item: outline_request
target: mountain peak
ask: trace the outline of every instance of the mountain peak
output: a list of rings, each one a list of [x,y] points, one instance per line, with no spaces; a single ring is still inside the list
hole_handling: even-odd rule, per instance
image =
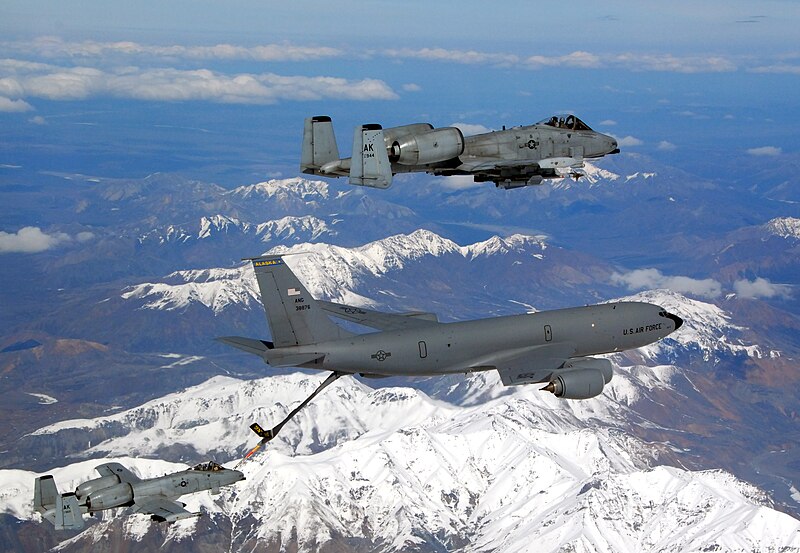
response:
[[[315,196],[326,200],[329,196],[329,185],[325,182],[316,180],[312,181],[301,177],[295,177],[286,179],[275,179],[250,185],[241,186],[231,190],[228,194],[245,198],[249,198],[253,196],[261,196],[269,198],[279,198],[284,197],[295,196],[310,202]]]
[[[800,219],[791,217],[782,217],[770,220],[764,225],[764,229],[771,234],[784,238],[789,238],[800,239]]]

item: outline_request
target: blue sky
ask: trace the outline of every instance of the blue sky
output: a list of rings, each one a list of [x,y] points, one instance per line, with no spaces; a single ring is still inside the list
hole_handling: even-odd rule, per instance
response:
[[[202,159],[227,148],[226,157],[257,155],[259,151],[271,153],[256,171],[286,174],[294,166],[302,117],[313,114],[333,114],[340,135],[349,136],[352,124],[377,121],[389,126],[423,119],[439,126],[457,123],[489,128],[535,122],[554,112],[575,111],[591,125],[617,136],[629,150],[697,162],[719,150],[769,161],[798,151],[800,60],[800,2],[636,2],[632,1],[553,3],[506,2],[489,6],[483,2],[226,2],[194,1],[124,3],[103,1],[57,2],[7,0],[0,7],[0,140],[7,145],[0,164],[39,163],[53,171],[61,160],[102,168],[116,145],[134,158],[125,166],[120,150],[115,171],[140,170],[177,170],[195,161],[180,162],[181,149]],[[164,142],[158,156],[143,145]],[[55,155],[36,158],[44,150]]]

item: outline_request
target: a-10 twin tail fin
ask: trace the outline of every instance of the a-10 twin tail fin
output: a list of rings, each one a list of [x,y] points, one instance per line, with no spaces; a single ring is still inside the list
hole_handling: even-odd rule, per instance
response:
[[[335,138],[331,118],[327,116],[315,116],[304,119],[304,132],[301,156],[301,172],[308,174],[324,174],[321,167],[340,161],[338,149]]]
[[[340,159],[331,118],[327,116],[313,116],[305,119],[300,169],[304,173],[332,177],[349,176],[350,184],[386,189],[392,184],[392,167],[389,159],[384,135],[381,125],[375,124],[361,125],[355,129],[352,154],[352,158]]]
[[[353,156],[351,162],[349,180],[350,184],[386,189],[392,184],[392,171],[386,148],[382,126],[375,124],[361,125],[355,129],[353,144]]]
[[[81,509],[74,493],[70,493],[62,495],[58,492],[53,476],[47,475],[36,478],[34,489],[34,507],[43,517],[54,525],[56,530],[81,530],[84,525]]]

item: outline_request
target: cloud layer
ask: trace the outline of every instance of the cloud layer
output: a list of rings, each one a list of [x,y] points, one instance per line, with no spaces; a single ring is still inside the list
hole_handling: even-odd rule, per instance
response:
[[[271,104],[280,101],[296,101],[325,99],[368,100],[391,100],[399,97],[385,82],[375,79],[350,80],[334,77],[281,76],[273,73],[229,75],[204,69],[188,70],[168,68],[144,69],[129,67],[108,71],[87,67],[65,67],[7,59],[0,61],[0,97],[18,100],[31,97],[52,100],[79,100],[102,95],[131,99],[169,101],[203,100],[226,103]]]
[[[225,43],[208,46],[161,45],[147,45],[130,41],[103,42],[93,41],[72,42],[49,36],[27,41],[0,43],[0,48],[9,51],[28,53],[32,51],[42,57],[49,59],[87,59],[92,58],[103,59],[128,57],[197,60],[246,60],[272,62],[292,62],[316,60],[337,57],[343,55],[343,51],[336,48],[320,46],[300,46],[287,43],[259,45],[249,47],[233,45]]]
[[[722,284],[714,279],[696,279],[684,276],[673,276],[665,275],[655,268],[633,270],[626,273],[613,273],[611,277],[612,284],[625,286],[632,291],[661,288],[668,289],[681,293],[709,298],[719,297],[722,293]],[[753,280],[741,279],[734,282],[732,286],[735,293],[740,297],[753,299],[788,298],[792,297],[792,287],[784,284],[775,284],[764,278],[758,277]]]
[[[415,59],[429,61],[465,64],[481,64],[508,67],[512,66],[533,70],[557,67],[564,68],[603,69],[623,69],[633,71],[644,71],[690,73],[709,73],[730,72],[738,70],[737,64],[731,59],[721,56],[709,56],[697,55],[677,56],[670,54],[654,54],[629,52],[616,54],[600,54],[584,51],[574,51],[567,54],[554,56],[538,55],[519,55],[510,53],[484,52],[479,51],[437,48],[422,48],[418,49],[404,48],[383,50],[382,55],[397,59]]]
[[[633,270],[627,273],[613,273],[611,279],[612,284],[622,285],[633,291],[637,290],[662,288],[681,293],[710,298],[721,296],[722,290],[721,283],[714,279],[696,279],[685,276],[671,276],[665,275],[655,268]]]

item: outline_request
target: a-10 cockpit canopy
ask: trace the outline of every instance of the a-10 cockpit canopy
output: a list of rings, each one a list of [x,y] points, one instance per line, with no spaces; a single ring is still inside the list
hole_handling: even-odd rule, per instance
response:
[[[545,125],[562,129],[584,131],[591,131],[592,129],[576,116],[571,114],[567,115],[555,115],[538,122],[537,125]]]
[[[198,471],[220,471],[224,470],[224,467],[212,461],[208,461],[206,462],[197,464],[191,469]]]

